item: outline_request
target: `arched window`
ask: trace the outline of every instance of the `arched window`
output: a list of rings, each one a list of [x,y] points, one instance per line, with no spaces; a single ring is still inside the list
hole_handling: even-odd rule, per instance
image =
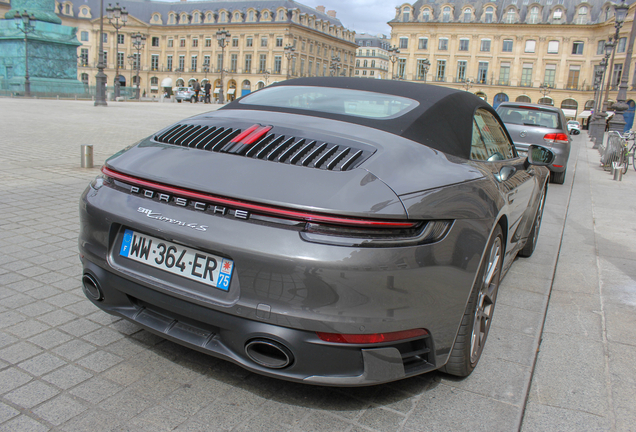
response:
[[[491,23],[493,22],[494,8],[489,6],[486,9],[484,21],[486,23]]]
[[[70,10],[70,6],[71,5],[67,4],[65,6],[65,14],[69,15],[71,13]]]
[[[424,22],[428,22],[430,19],[430,13],[429,9],[424,9],[422,13],[422,21]]]
[[[483,92],[479,91],[474,94],[482,99],[482,100],[487,101],[487,95]]]
[[[81,76],[81,80],[84,85],[88,85],[89,77],[90,76],[86,73],[82,73]]]
[[[531,98],[526,95],[521,95],[516,98],[516,102],[529,103],[531,103]]]
[[[268,20],[269,18],[269,14],[266,10],[263,14],[263,19]]]
[[[158,85],[158,78],[156,77],[151,77],[150,82],[151,85],[156,86]]]
[[[509,24],[511,24],[516,22],[516,13],[514,8],[509,8],[506,14],[505,22]]]
[[[443,12],[442,21],[445,22],[450,22],[450,16],[451,8],[448,6],[447,6],[443,8]]]
[[[503,93],[497,93],[493,99],[493,108],[497,109],[497,106],[503,102],[505,102],[509,101],[509,98],[507,94]]]
[[[463,21],[466,23],[470,22],[472,17],[472,13],[470,8],[466,8],[463,12]]]
[[[587,23],[587,19],[588,9],[586,6],[581,6],[578,11],[578,13],[576,21],[577,24],[585,24]]]
[[[535,6],[533,6],[530,10],[530,11],[527,22],[530,24],[537,24],[539,21],[539,7]]]
[[[281,21],[285,20],[285,13],[282,9],[280,12],[279,10],[279,20]]]
[[[553,106],[554,106],[554,101],[551,97],[545,96],[538,100],[538,104]]]
[[[235,22],[239,22],[240,18],[240,15],[237,11],[234,15],[234,20]]]
[[[578,103],[576,100],[569,98],[570,99],[565,99],[561,104],[561,109],[568,109],[577,110],[578,108]]]
[[[182,78],[178,78],[180,79],[177,79],[176,84],[177,87],[183,87],[184,85],[185,84],[183,79]]]
[[[249,14],[249,20],[250,22],[254,22],[255,14],[254,16],[254,11],[250,11]]]
[[[208,22],[211,22],[212,20],[212,15],[211,13],[207,13],[207,18],[206,18]]]
[[[408,22],[410,19],[410,9],[409,7],[405,7],[402,11],[402,21],[404,22]]]
[[[226,22],[227,18],[226,12],[221,12],[220,21],[222,22]]]
[[[595,102],[593,99],[585,102],[584,109],[586,110],[590,110],[594,108]]]

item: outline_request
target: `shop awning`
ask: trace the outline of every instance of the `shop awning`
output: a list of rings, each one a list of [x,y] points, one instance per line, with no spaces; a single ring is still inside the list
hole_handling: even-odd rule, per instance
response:
[[[592,115],[592,111],[590,110],[584,110],[584,111],[580,113],[577,117],[580,118],[586,118]]]
[[[562,109],[563,112],[566,117],[570,117],[572,118],[576,117],[577,110],[573,109]]]
[[[172,78],[167,77],[169,78],[164,78],[161,83],[161,87],[172,87]]]

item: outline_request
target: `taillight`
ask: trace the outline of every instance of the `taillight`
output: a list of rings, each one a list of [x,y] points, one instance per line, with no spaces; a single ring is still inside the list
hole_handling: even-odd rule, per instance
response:
[[[554,143],[565,144],[569,143],[568,135],[563,133],[550,133],[543,136],[544,140],[548,143],[552,144]]]
[[[371,344],[391,342],[419,337],[427,336],[428,332],[424,329],[414,329],[410,330],[386,333],[362,334],[345,334],[333,333],[317,332],[317,336],[323,341],[335,343],[358,344]]]

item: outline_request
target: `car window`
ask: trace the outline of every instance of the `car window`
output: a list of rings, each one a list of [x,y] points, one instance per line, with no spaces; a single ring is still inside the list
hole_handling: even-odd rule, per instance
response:
[[[483,150],[479,150],[479,148],[475,147],[475,154],[480,156],[472,159],[483,160],[484,156],[487,161],[505,160],[515,157],[514,149],[501,125],[491,113],[483,109],[478,109],[475,114],[474,119],[473,134],[472,143],[478,142],[476,136],[478,132],[485,148],[485,156]],[[471,146],[471,158],[473,151]]]
[[[556,129],[562,129],[559,116],[557,112],[538,109],[537,108],[520,106],[518,107],[501,107],[501,105],[497,111],[504,123],[532,126],[537,126]]]
[[[473,119],[473,127],[471,147],[471,159],[476,160],[487,160],[489,156],[484,142],[476,122]]]

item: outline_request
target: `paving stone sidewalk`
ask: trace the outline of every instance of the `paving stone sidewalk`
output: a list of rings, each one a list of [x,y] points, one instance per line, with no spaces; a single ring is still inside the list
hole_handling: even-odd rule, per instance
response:
[[[571,189],[583,159],[571,157],[565,186],[551,186],[537,250],[531,259],[517,259],[501,287],[494,322],[481,363],[470,377],[460,381],[437,372],[394,383],[366,388],[343,389],[307,386],[263,377],[159,338],[130,323],[105,314],[84,298],[80,288],[81,268],[77,254],[78,198],[87,184],[99,172],[98,167],[112,153],[178,120],[215,107],[201,104],[115,103],[100,109],[87,102],[0,98],[2,130],[0,137],[0,341],[0,431],[90,431],[113,430],[144,431],[448,431],[452,430],[517,431],[523,423],[527,430],[549,430],[539,427],[552,404],[534,396],[536,387],[529,388],[535,370],[549,380],[552,369],[559,370],[559,355],[543,358],[546,330],[538,362],[537,354],[557,264],[570,199],[583,199]],[[94,144],[96,169],[80,169],[80,144]],[[632,341],[621,345],[616,355],[626,360],[634,346],[631,334],[621,334],[618,326],[614,337]],[[558,316],[548,312],[545,329],[558,327]],[[586,153],[586,139],[578,137],[574,147]],[[628,410],[629,404],[613,402],[614,411]],[[577,269],[571,277],[585,278],[585,268]],[[523,418],[528,400],[529,420]],[[620,321],[622,311],[611,317]]]

